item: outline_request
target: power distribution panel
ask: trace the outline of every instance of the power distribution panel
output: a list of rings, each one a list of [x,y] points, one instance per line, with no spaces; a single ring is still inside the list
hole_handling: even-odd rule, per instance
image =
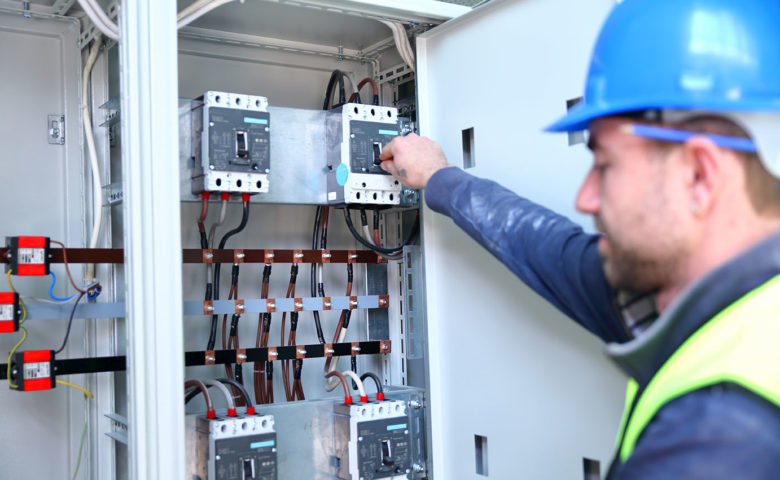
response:
[[[335,407],[336,450],[339,463],[338,478],[345,480],[399,479],[405,479],[412,470],[412,445],[406,403],[401,401],[383,401],[348,405],[340,404]]]
[[[5,268],[5,272],[12,271],[12,274],[22,276],[41,276],[49,274],[49,265],[50,239],[46,237],[28,236],[19,236],[17,237],[6,237],[6,247],[8,248],[6,256],[8,262]]]
[[[365,204],[396,205],[400,203],[402,185],[390,175],[381,169],[379,157],[384,147],[402,131],[396,108],[358,104],[346,104],[328,113],[327,124],[328,158],[328,202],[332,204],[354,203]]]
[[[210,419],[203,416],[191,416],[187,417],[188,427],[187,445],[188,451],[187,478],[206,480],[277,480],[278,472],[276,436],[273,415],[244,415],[235,417],[221,417]]]
[[[192,154],[193,160],[192,183],[192,193],[198,194],[204,191],[215,192],[246,193],[264,193],[269,191],[268,175],[271,167],[270,154],[270,115],[267,110],[268,104],[266,97],[214,91],[208,91],[192,103]]]

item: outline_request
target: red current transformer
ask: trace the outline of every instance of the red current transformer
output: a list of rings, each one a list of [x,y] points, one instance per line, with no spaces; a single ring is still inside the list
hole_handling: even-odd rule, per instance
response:
[[[21,314],[20,301],[18,293],[12,292],[0,292],[0,333],[9,333],[18,331]]]
[[[17,236],[19,237],[6,237],[6,245],[8,249],[6,255],[8,262],[5,271],[12,270],[12,274],[20,276],[43,276],[49,274],[49,267],[50,239],[47,237]]]
[[[34,350],[14,353],[11,364],[11,380],[18,387],[15,389],[25,391],[48,390],[56,387],[54,368],[53,369],[54,354],[54,350]]]

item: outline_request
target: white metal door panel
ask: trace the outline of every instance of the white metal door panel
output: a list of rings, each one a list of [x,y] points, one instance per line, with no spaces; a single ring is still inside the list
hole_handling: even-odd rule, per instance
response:
[[[20,15],[0,13],[0,95],[2,102],[0,121],[0,241],[5,244],[4,236],[29,235],[47,236],[73,246],[84,246],[85,167],[81,157],[81,116],[79,106],[79,52],[77,44],[79,25],[78,20],[25,18]],[[74,471],[87,408],[82,393],[61,385],[51,391],[31,392],[11,391],[3,381],[0,390],[0,424],[4,433],[0,442],[0,478],[71,478]],[[29,335],[19,350],[58,349],[63,339],[67,322],[31,320],[24,323]],[[14,277],[14,285],[24,298],[45,296],[52,278]],[[81,357],[86,354],[85,321],[74,321],[68,346],[57,358]],[[90,401],[91,423],[84,450],[79,478],[88,478],[94,458],[90,460],[91,446],[98,436],[94,401]],[[47,139],[47,117],[50,113],[65,115],[65,144],[48,144]],[[7,354],[21,337],[21,333],[0,335],[1,363],[7,363]],[[52,265],[59,281],[54,293],[60,297],[70,295],[63,265]],[[94,378],[86,375],[60,377],[95,391]],[[71,269],[77,282],[82,282],[82,267],[74,265]],[[10,290],[3,277],[0,291]]]
[[[439,479],[485,478],[476,472],[475,434],[487,437],[487,478],[574,479],[583,477],[583,457],[599,460],[603,472],[611,458],[614,438],[622,406],[625,379],[604,356],[599,341],[551,307],[449,220],[426,209],[423,222],[432,412],[434,474]],[[582,144],[569,148],[566,136],[541,133],[543,127],[565,112],[566,100],[580,95],[590,53],[597,32],[613,1],[535,0],[494,2],[428,32],[418,39],[418,94],[421,132],[440,142],[451,164],[462,163],[462,130],[473,127],[475,167],[469,172],[498,181],[514,191],[575,219],[590,228],[591,221],[573,211],[574,197],[591,159]]]

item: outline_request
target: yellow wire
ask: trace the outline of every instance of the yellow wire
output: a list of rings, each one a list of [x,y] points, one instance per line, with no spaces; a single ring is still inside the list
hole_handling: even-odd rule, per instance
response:
[[[23,324],[27,317],[27,313],[25,305],[20,295],[19,299],[23,311],[23,315],[21,320],[19,325]],[[9,269],[6,276],[7,277],[7,281],[13,293],[18,293],[14,287],[11,280],[12,269]]]
[[[11,361],[12,357],[15,352],[26,339],[27,337],[27,332],[25,328],[21,327],[20,326],[20,330],[24,333],[22,337],[9,353],[7,367],[7,380],[10,387],[15,389],[18,388],[18,385],[13,384],[11,380]]]
[[[94,398],[94,395],[88,390],[83,387],[61,380],[56,380],[56,384],[57,383],[71,387],[77,389],[81,391],[87,396],[90,398]]]

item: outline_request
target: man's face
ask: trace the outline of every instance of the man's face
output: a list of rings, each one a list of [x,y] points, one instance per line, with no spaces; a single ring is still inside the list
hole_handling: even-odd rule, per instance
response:
[[[655,146],[648,140],[619,131],[619,126],[629,122],[616,116],[591,121],[589,146],[594,154],[594,164],[584,181],[576,200],[577,210],[593,215],[597,228],[602,235],[598,243],[607,279],[613,287],[640,293],[654,292],[673,281],[689,251],[689,244],[685,218],[690,202],[685,199],[685,182],[683,171],[672,154]]]

